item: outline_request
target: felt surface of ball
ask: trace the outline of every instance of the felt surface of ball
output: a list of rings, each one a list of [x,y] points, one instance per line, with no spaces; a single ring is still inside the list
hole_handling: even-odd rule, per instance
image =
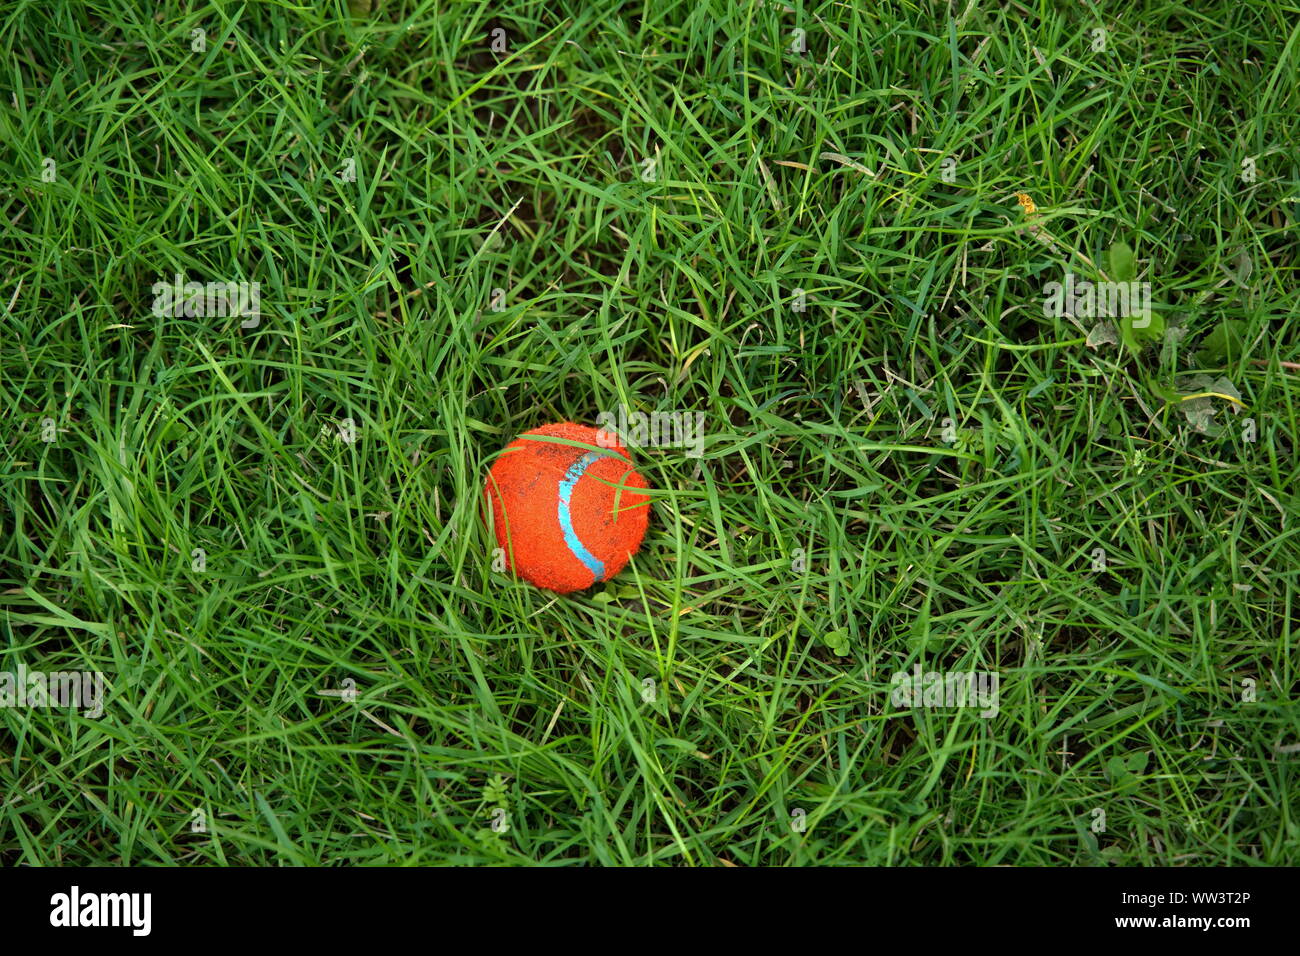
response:
[[[505,449],[490,470],[484,490],[497,543],[504,550],[508,566],[534,585],[567,594],[609,579],[622,570],[643,541],[649,518],[649,496],[638,492],[649,487],[613,433],[569,422],[543,426],[520,435]]]

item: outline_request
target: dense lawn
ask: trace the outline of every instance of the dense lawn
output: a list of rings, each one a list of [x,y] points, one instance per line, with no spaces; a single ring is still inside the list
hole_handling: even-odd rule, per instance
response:
[[[0,861],[9,864],[1283,864],[1300,851],[1296,631],[1300,613],[1300,327],[1300,6],[1286,0],[1109,3],[675,2],[375,0],[243,3],[16,0],[0,24],[0,672],[101,672],[103,714],[13,702],[0,710]],[[480,514],[485,470],[514,434],[553,420],[589,422],[620,409],[703,414],[702,454],[663,443],[633,450],[655,492],[649,536],[630,567],[608,584],[561,598],[501,574]],[[905,707],[895,673],[996,674],[995,707]],[[1067,272],[1075,283],[1135,281],[1150,293],[1147,320],[1050,308]],[[179,281],[259,283],[255,316],[154,306]]]

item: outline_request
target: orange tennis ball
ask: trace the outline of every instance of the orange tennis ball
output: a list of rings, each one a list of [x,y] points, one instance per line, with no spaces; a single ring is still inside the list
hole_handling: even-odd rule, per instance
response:
[[[505,553],[508,566],[534,585],[567,594],[609,579],[621,571],[642,543],[649,519],[649,496],[640,492],[649,486],[633,466],[629,455],[612,432],[567,422],[547,425],[524,433],[508,446],[490,469],[485,490],[496,540]]]

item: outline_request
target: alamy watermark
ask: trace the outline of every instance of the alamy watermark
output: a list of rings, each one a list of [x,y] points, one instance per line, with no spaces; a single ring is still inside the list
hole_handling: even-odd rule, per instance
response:
[[[78,885],[72,885],[68,893],[57,893],[50,897],[51,910],[49,922],[52,927],[61,928],[96,927],[129,927],[135,937],[150,936],[151,926],[152,894],[147,892],[113,893],[82,892]]]
[[[1092,282],[1085,279],[1077,280],[1072,272],[1066,271],[1063,282],[1049,282],[1044,287],[1043,316],[1051,317],[1073,316],[1077,318],[1132,317],[1136,319],[1132,324],[1134,328],[1145,328],[1151,324],[1151,287],[1149,282],[1130,281],[1126,282]]]
[[[176,273],[172,282],[158,281],[150,288],[154,296],[152,311],[155,317],[248,317],[240,326],[244,328],[253,328],[260,324],[260,283],[241,281],[214,281],[205,283],[186,281],[183,273]]]
[[[13,707],[47,708],[68,707],[83,710],[86,717],[94,719],[103,715],[104,675],[100,672],[55,672],[29,671],[20,661],[16,671],[0,671],[0,708]]]
[[[646,413],[629,411],[625,406],[620,406],[617,411],[601,411],[597,417],[598,426],[597,444],[604,448],[622,445],[627,448],[648,447],[685,447],[687,457],[698,458],[702,456],[705,412],[670,411]]]
[[[932,672],[923,672],[918,662],[911,673],[899,672],[893,674],[891,700],[896,707],[919,707],[930,708],[953,707],[981,707],[979,717],[990,718],[999,712],[999,675],[995,672]]]

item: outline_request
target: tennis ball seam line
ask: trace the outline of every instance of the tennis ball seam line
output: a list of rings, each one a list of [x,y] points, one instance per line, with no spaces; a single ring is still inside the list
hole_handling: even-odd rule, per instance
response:
[[[605,572],[604,564],[588,550],[578,537],[572,523],[570,508],[572,492],[577,483],[592,464],[606,456],[597,452],[587,452],[570,465],[559,485],[559,494],[557,514],[565,543],[571,553],[593,573],[596,581],[602,580]]]

